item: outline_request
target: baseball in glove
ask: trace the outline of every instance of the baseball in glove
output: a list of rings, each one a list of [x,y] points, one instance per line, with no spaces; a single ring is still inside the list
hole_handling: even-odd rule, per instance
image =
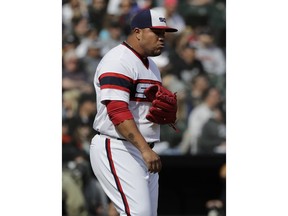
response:
[[[144,91],[144,93],[146,97],[152,104],[151,109],[150,107],[149,112],[146,116],[147,119],[152,122],[159,124],[168,124],[172,127],[177,131],[177,130],[174,124],[176,120],[177,104],[177,102],[176,93],[173,93],[161,85],[157,84],[149,87]]]

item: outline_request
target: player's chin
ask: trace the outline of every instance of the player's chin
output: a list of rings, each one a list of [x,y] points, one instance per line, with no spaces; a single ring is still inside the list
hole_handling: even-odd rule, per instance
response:
[[[159,49],[155,49],[152,55],[153,56],[159,56],[162,52],[162,48],[157,48]]]

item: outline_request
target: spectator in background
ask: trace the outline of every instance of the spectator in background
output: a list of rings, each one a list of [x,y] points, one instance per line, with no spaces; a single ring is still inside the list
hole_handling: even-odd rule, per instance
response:
[[[83,155],[79,155],[71,162],[69,163],[74,163],[70,168],[73,174],[74,173],[76,172],[77,177],[82,179],[81,180],[82,186],[81,188],[85,198],[86,208],[89,213],[89,216],[98,216],[102,215],[104,216],[107,211],[108,207],[108,198],[105,194],[105,193],[101,187],[100,184],[92,172],[92,171],[89,159],[85,156]]]
[[[92,3],[88,5],[88,19],[91,26],[97,30],[97,32],[100,32],[102,30],[105,17],[106,17],[107,3],[107,1],[105,0],[92,0]]]
[[[119,6],[121,2],[121,0],[109,0],[107,6],[107,15],[110,16],[118,16],[120,14],[119,7]]]
[[[78,0],[70,0],[70,1],[62,5],[62,22],[64,25],[67,32],[72,32],[73,27],[72,20],[87,16],[87,6],[85,2],[86,1]]]
[[[73,104],[66,102],[66,107],[70,107],[73,106],[74,114],[69,118],[64,118],[62,122],[62,142],[63,186],[63,207],[67,216],[72,215],[81,215],[82,210],[87,216],[107,215],[108,207],[108,202],[107,197],[92,172],[88,158],[90,141],[92,136],[94,136],[94,131],[91,129],[96,111],[96,98],[95,94],[83,94],[76,90],[71,90],[63,93],[65,99],[67,100],[72,98],[74,103]]]
[[[103,29],[100,34],[100,40],[102,44],[102,46],[101,55],[103,56],[110,50],[117,45],[123,42],[124,38],[123,32],[117,18],[112,20],[110,20],[108,24],[107,29]]]
[[[72,136],[73,135],[69,134],[69,120],[67,119],[62,119],[62,163],[65,163],[71,159],[72,155],[74,156],[75,152],[78,150],[76,146],[75,144],[74,146],[74,141]]]
[[[89,208],[89,210],[88,208],[90,215],[88,216],[106,216],[108,211],[109,205],[108,201],[109,201],[98,180],[96,177],[92,176],[90,180],[89,184],[84,192],[85,198],[86,196],[86,201]]]
[[[74,115],[74,117],[69,120],[69,133],[74,136],[81,147],[81,149],[85,150],[88,154],[89,145],[91,136],[95,135],[94,134],[92,128],[91,130],[93,123],[97,110],[96,109],[96,98],[95,94],[89,94],[83,93],[79,98],[78,103],[78,107],[76,115]]]
[[[88,75],[88,80],[93,80],[96,69],[102,57],[101,53],[102,45],[100,41],[92,41],[94,42],[90,42],[87,46],[87,51],[85,56],[81,59],[80,60],[82,65],[84,69],[87,73]]]
[[[124,5],[124,6],[128,6],[126,3],[126,1],[120,0],[109,0],[107,10],[107,14],[110,16],[118,17],[121,13],[121,12],[119,9],[119,8],[121,5],[123,1]],[[130,0],[130,12],[134,13],[136,12],[140,9],[151,8],[153,1],[149,0]]]
[[[100,186],[98,180],[94,177],[88,158],[83,152],[75,150],[70,156],[65,162],[64,160],[62,171],[62,180],[63,188],[62,186],[63,196],[63,207],[65,210],[67,216],[77,216],[81,215],[86,216],[91,216],[106,215],[108,208],[108,199],[103,190]]]
[[[82,58],[86,56],[87,54],[88,48],[91,44],[92,43],[97,41],[98,39],[98,34],[97,30],[93,28],[92,30],[92,28],[88,30],[86,36],[81,40],[80,44],[76,47],[75,51],[78,58]]]
[[[223,92],[225,78],[226,68],[226,62],[225,58],[224,53],[220,47],[216,46],[214,42],[214,38],[212,32],[210,28],[202,28],[198,33],[198,38],[197,43],[195,43],[196,48],[197,46],[196,52],[196,56],[202,63],[204,67],[204,69],[207,73],[211,82],[212,85],[214,85],[220,89],[221,93]]]
[[[197,106],[202,102],[203,97],[203,93],[208,89],[210,84],[207,75],[201,74],[197,74],[199,75],[194,76],[190,84],[189,89],[190,90],[188,93],[187,100],[188,105],[189,103],[189,113]]]
[[[178,78],[182,80],[187,86],[189,86],[193,78],[194,77],[199,74],[206,74],[206,73],[201,62],[196,58],[195,51],[195,47],[192,46],[188,44],[187,44],[180,48],[179,49],[179,55],[174,57],[173,62],[171,58],[170,61],[170,65],[171,63],[170,69],[171,73],[175,74]]]
[[[62,122],[62,209],[63,215],[68,216],[88,216],[88,212],[86,206],[86,202],[82,188],[82,180],[76,172],[72,172],[72,168],[76,166],[70,166],[75,164],[73,162],[77,155],[81,155],[81,150],[77,146],[71,134],[69,134],[69,122],[66,118]]]
[[[63,208],[65,211],[67,216],[72,215],[81,215],[82,210],[88,216],[106,215],[108,208],[108,199],[98,181],[92,172],[88,157],[89,153],[89,148],[91,137],[94,136],[91,126],[93,122],[92,118],[95,114],[95,95],[83,94],[78,97],[78,107],[77,112],[72,118],[63,120],[62,125],[62,161],[63,169],[62,167],[63,175]]]
[[[132,0],[130,1],[131,3],[129,4],[132,4],[132,10],[137,9],[148,9],[153,7],[154,5],[154,1],[152,0]],[[118,16],[120,15],[119,6],[121,4],[122,0],[109,0],[107,10],[107,14],[110,16]]]
[[[88,34],[91,29],[89,25],[88,20],[86,17],[81,17],[77,18],[73,18],[72,23],[73,21],[73,28],[72,33],[74,36],[79,42],[80,43],[85,39],[86,39]]]
[[[209,17],[208,26],[210,26],[214,33],[215,43],[218,46],[225,52],[226,46],[226,0],[214,0],[212,5],[211,5],[209,13]]]
[[[62,215],[67,216],[89,216],[85,204],[86,206],[84,195],[79,185],[74,180],[70,171],[64,168],[63,170],[62,168]]]
[[[182,48],[186,46],[188,45],[186,44],[191,44],[193,47],[193,42],[197,41],[197,36],[194,29],[190,26],[186,26],[184,30],[178,35],[176,40],[175,43],[175,49],[178,54]]]
[[[62,76],[62,87],[63,91],[71,90],[73,89],[77,89],[81,91],[82,92],[93,92],[93,87],[88,79],[88,76],[86,72],[80,67],[79,60],[75,52],[75,50],[70,50],[64,54]]]
[[[226,6],[226,0],[184,0],[179,2],[178,11],[184,18],[186,25],[190,26],[194,29],[202,28],[206,26],[210,27],[213,31],[213,35],[215,38],[215,43],[222,48],[225,49],[226,45],[226,12],[225,14]]]
[[[214,112],[214,115],[203,125],[201,136],[199,137],[198,144],[198,153],[205,154],[226,153],[226,129],[224,121],[224,114],[220,108],[215,108],[213,112]]]
[[[78,40],[77,39],[73,34],[69,34],[67,35],[63,35],[62,48],[62,55],[64,55],[67,51],[71,50],[75,50],[78,45],[79,45],[80,41]]]
[[[130,27],[130,22],[132,18],[140,9],[138,6],[134,1],[130,0],[121,0],[119,4],[119,12],[120,10],[118,21],[119,19],[119,23],[123,31],[123,34],[127,37],[129,34],[131,30]]]
[[[62,119],[64,119],[64,120],[73,118],[76,114],[78,109],[78,100],[81,94],[79,90],[75,89],[71,89],[73,90],[68,90],[64,92],[63,91],[62,100]]]
[[[191,26],[193,28],[197,28],[203,26],[207,26],[209,21],[209,16],[210,8],[214,1],[214,0],[185,0],[181,1],[180,2],[179,7],[179,11],[183,16],[185,20],[187,25]]]
[[[219,90],[215,87],[209,87],[203,94],[203,102],[201,103],[193,109],[189,115],[188,120],[188,127],[184,134],[183,138],[180,145],[181,150],[183,153],[187,153],[190,151],[191,154],[197,154],[198,152],[198,140],[201,135],[202,129],[205,123],[212,117],[214,113],[213,112],[214,108],[218,106],[220,102],[220,94]]]

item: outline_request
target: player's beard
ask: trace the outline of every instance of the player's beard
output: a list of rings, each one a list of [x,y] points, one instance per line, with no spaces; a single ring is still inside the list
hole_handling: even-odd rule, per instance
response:
[[[145,56],[149,56],[153,57],[158,56],[161,54],[164,47],[163,45],[154,45],[148,44],[150,45],[145,44],[144,46],[141,46],[144,51],[145,55],[144,53]]]
[[[156,48],[152,50],[150,56],[159,56],[162,52],[163,48],[162,47],[160,48]]]

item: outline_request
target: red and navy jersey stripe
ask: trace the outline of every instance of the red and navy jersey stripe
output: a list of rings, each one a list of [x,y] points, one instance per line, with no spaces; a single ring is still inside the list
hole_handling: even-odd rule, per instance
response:
[[[144,79],[133,80],[130,78],[124,75],[118,73],[112,72],[108,72],[103,74],[99,77],[100,86],[101,90],[104,89],[115,89],[124,91],[129,93],[130,95],[130,100],[133,101],[140,101],[144,102],[147,101],[146,96],[145,98],[144,93],[145,89],[151,85],[156,84],[160,84],[161,86],[161,82],[156,80]]]
[[[99,77],[100,87],[102,89],[108,89],[106,88],[117,89],[122,90],[127,92],[130,93],[133,88],[133,80],[130,78],[124,75],[118,73],[112,72],[108,72],[103,74]]]

